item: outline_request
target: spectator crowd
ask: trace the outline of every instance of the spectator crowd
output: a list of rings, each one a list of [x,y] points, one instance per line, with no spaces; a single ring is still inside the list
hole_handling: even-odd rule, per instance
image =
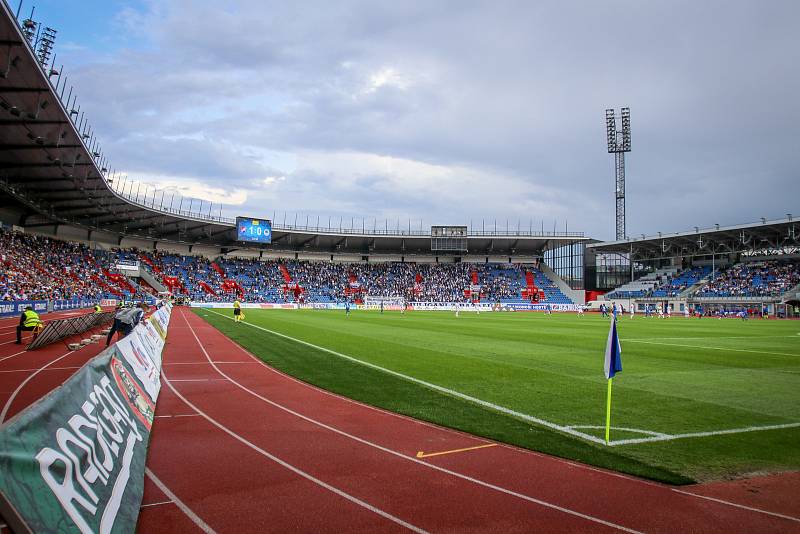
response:
[[[215,260],[202,256],[187,256],[157,250],[119,249],[108,250],[0,228],[0,297],[5,300],[55,300],[77,298],[99,299],[106,298],[140,299],[150,294],[156,297],[156,289],[141,279],[130,278],[116,268],[120,262],[136,262],[176,295],[199,301],[228,301],[236,298],[253,302],[328,302],[357,301],[370,297],[393,297],[412,301],[449,302],[519,300],[525,284],[525,270],[533,270],[542,278],[541,273],[530,267],[508,264],[365,262],[351,263],[222,257]]]

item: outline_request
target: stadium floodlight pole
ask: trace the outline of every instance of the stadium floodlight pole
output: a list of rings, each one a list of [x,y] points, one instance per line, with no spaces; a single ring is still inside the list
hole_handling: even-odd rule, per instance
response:
[[[625,152],[631,152],[631,137],[630,108],[624,107],[620,109],[621,129],[617,131],[616,120],[616,113],[614,109],[606,109],[606,125],[608,153],[613,153],[615,157],[615,181],[616,187],[615,191],[616,207],[616,240],[624,240],[626,235],[625,212]]]

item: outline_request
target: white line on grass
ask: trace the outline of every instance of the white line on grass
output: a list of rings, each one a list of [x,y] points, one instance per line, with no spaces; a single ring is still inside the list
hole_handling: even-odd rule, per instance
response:
[[[762,354],[779,355],[784,356],[797,357],[798,354],[785,353],[748,349],[742,349],[722,347],[717,347],[693,345],[670,343],[666,343],[634,339],[620,339],[624,343],[639,343],[659,345],[699,349],[730,351]]]
[[[248,322],[240,323],[295,342],[380,371],[424,386],[432,389],[526,421],[530,422],[601,445],[606,445],[605,440],[589,434],[576,430],[580,425],[564,426],[520,412],[435,384],[340,353]],[[638,429],[634,429],[639,432],[657,434],[651,437],[612,441],[607,445],[614,446],[636,444],[659,441],[665,441],[688,438],[701,437],[769,430],[800,427],[800,422],[783,424],[760,426],[681,434],[668,434]],[[208,310],[228,320],[234,319],[213,310]]]
[[[647,438],[638,438],[618,440],[611,443],[612,446],[634,444],[658,441],[665,441],[679,439],[701,437],[708,437],[720,435],[744,433],[751,432],[793,428],[800,427],[800,422],[792,423],[746,427],[703,432],[697,432],[680,434],[666,435]]]
[[[767,339],[790,338],[796,337],[792,335],[771,335],[769,336],[692,336],[670,337],[654,337],[642,338],[640,339],[653,340],[705,340],[710,339],[714,340],[719,339]],[[625,338],[622,340],[636,341],[641,338]]]

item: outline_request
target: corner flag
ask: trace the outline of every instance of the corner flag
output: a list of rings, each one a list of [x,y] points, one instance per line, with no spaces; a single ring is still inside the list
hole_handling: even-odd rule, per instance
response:
[[[611,414],[612,380],[616,373],[622,371],[621,354],[621,347],[617,333],[616,312],[612,318],[609,332],[607,342],[604,365],[604,372],[607,379],[607,405],[606,416],[605,439],[607,445],[610,441],[610,424]]]
[[[621,354],[621,346],[618,337],[615,316],[611,322],[610,330],[608,336],[605,355],[604,370],[606,378],[609,379],[613,378],[616,373],[622,371]]]

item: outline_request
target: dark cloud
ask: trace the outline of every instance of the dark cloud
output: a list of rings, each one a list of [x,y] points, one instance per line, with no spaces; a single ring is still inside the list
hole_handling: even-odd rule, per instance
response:
[[[491,219],[564,221],[598,238],[613,237],[613,161],[605,151],[604,108],[631,106],[633,121],[633,151],[628,158],[628,226],[632,235],[740,222],[790,213],[800,194],[798,138],[800,80],[796,28],[800,5],[795,2],[564,2],[550,5],[527,2],[280,2],[267,5],[254,0],[221,3],[209,1],[163,1],[119,13],[114,27],[127,32],[125,43],[142,43],[80,66],[72,78],[114,165],[146,174],[200,180],[212,186],[251,188],[247,203],[230,211],[280,210],[435,221],[433,214],[450,222]]]

